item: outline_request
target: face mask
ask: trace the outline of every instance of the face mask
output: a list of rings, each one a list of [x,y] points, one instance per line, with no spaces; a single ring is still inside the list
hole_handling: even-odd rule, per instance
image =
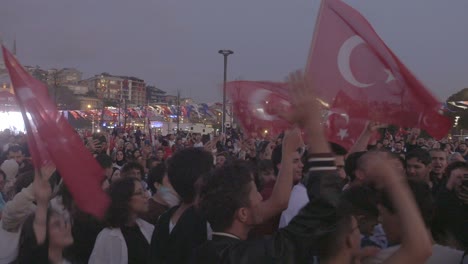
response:
[[[180,203],[180,199],[178,195],[170,188],[163,186],[162,186],[157,190],[157,194],[171,207],[178,205]]]

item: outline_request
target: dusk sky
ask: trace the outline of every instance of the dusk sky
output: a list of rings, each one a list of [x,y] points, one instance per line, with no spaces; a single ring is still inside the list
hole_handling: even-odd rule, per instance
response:
[[[9,48],[16,37],[19,60],[26,65],[38,65],[44,68],[74,67],[84,72],[84,78],[103,72],[119,75],[133,75],[174,95],[179,88],[183,97],[191,97],[201,102],[220,101],[223,66],[222,56],[216,52],[220,49],[232,49],[236,54],[229,56],[228,80],[240,79],[280,81],[291,71],[305,66],[320,0],[170,0],[78,0],[4,0],[0,5],[0,34]],[[468,86],[468,1],[464,0],[345,0],[367,18],[387,44],[402,60],[441,100],[453,93]]]

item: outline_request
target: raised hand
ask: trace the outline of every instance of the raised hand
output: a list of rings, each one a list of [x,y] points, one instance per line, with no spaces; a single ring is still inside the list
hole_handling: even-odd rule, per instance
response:
[[[283,109],[277,113],[283,118],[291,123],[297,124],[301,127],[305,127],[307,123],[311,121],[311,118],[317,117],[318,119],[320,116],[320,110],[318,106],[311,82],[303,76],[302,71],[297,71],[290,74],[288,78],[288,82],[290,87],[290,95],[291,109]]]
[[[373,121],[369,121],[366,126],[367,130],[367,131],[372,133],[379,130],[379,129],[383,128],[387,128],[388,126],[387,124],[383,124],[378,122]]]
[[[56,168],[50,164],[45,164],[40,170],[36,170],[33,183],[33,188],[36,201],[37,205],[34,217],[33,227],[36,238],[38,245],[44,244],[47,234],[47,212],[48,204],[52,194],[52,189],[49,183],[49,180]]]
[[[288,130],[286,131],[282,143],[282,149],[283,153],[291,153],[295,152],[298,148],[303,146],[304,144],[302,139],[301,132],[298,128],[294,128],[296,129]]]
[[[362,156],[359,160],[361,170],[363,171],[369,181],[373,182],[377,188],[382,188],[394,181],[401,181],[404,177],[394,164],[392,158],[389,154],[385,152],[371,151]]]
[[[34,178],[33,187],[35,198],[37,203],[47,204],[49,201],[51,197],[52,191],[49,181],[50,178],[56,170],[55,167],[50,164],[43,166],[40,170],[36,170]]]

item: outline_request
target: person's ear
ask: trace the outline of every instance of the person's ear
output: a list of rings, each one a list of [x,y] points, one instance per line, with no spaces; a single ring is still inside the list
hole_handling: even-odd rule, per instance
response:
[[[237,218],[240,222],[245,223],[248,221],[248,209],[244,207],[237,209],[236,216]]]

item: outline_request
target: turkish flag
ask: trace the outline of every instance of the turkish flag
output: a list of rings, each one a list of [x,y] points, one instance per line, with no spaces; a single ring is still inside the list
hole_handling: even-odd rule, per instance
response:
[[[269,134],[274,136],[279,134],[283,131],[291,126],[288,122],[278,116],[281,111],[287,111],[290,106],[287,84],[282,83],[255,81],[233,81],[226,84],[226,94],[230,99],[233,104],[233,111],[243,129],[252,135],[264,135]]]
[[[344,92],[341,90],[335,98],[330,110],[327,113],[325,118],[326,122],[326,135],[329,141],[340,145],[349,150],[354,144],[366,127],[367,120],[360,118],[355,118],[361,110],[357,102],[354,100]]]
[[[323,0],[315,30],[306,70],[306,74],[314,81],[319,98],[327,103],[334,102],[340,91],[344,92],[353,103],[347,110],[354,113],[347,113],[351,119],[370,120],[406,127],[420,127],[436,138],[442,138],[447,134],[452,125],[451,120],[438,112],[442,106],[425,87],[406,67],[384,43],[364,17],[354,9],[340,0]]]
[[[55,165],[62,178],[80,209],[102,219],[110,200],[101,187],[101,183],[105,176],[103,170],[91,154],[85,147],[80,137],[57,110],[49,95],[45,85],[32,77],[6,48],[2,46],[3,56],[14,88],[17,101],[20,106],[27,131],[28,143],[35,167],[39,168],[44,164],[51,162]]]

